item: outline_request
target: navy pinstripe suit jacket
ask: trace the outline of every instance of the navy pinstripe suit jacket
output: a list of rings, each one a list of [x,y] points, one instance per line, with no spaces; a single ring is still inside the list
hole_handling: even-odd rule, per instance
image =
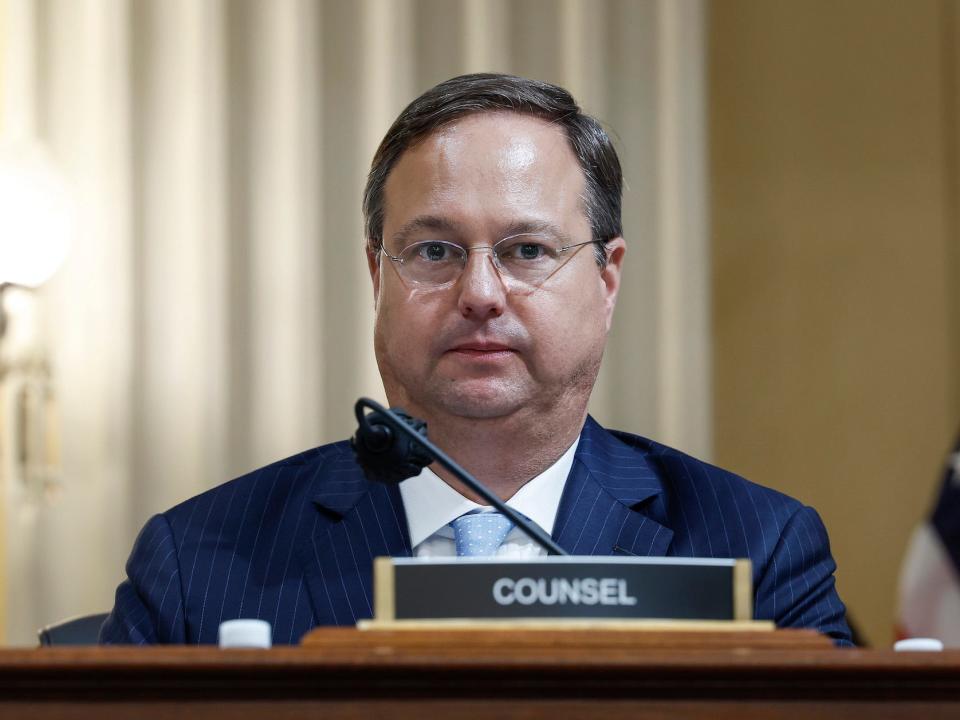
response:
[[[348,443],[342,442],[307,451],[210,490],[151,519],[139,535],[127,564],[128,578],[118,587],[114,609],[101,630],[101,643],[216,643],[220,621],[240,617],[265,619],[272,624],[275,643],[294,643],[316,625],[349,625],[372,615],[372,558],[411,555],[404,509],[398,487],[368,483],[357,465]],[[606,431],[588,417],[559,506],[552,538],[571,554],[663,556],[749,557],[753,564],[756,618],[773,619],[779,626],[814,627],[830,635],[840,644],[850,643],[844,607],[834,588],[834,566],[826,531],[815,511],[784,495],[638,436]]]

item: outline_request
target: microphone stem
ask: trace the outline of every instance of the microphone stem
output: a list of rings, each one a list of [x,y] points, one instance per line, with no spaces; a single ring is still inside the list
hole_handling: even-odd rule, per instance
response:
[[[538,526],[532,523],[507,505],[497,496],[462,468],[442,450],[425,437],[412,429],[389,410],[369,398],[360,398],[357,402],[357,417],[363,422],[361,407],[366,407],[381,414],[394,430],[404,433],[424,448],[445,468],[470,489],[507,517],[523,532],[531,539],[542,547],[551,555],[569,555],[561,548]]]

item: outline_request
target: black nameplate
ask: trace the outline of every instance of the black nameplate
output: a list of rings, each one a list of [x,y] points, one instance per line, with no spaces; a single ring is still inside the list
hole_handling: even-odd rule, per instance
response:
[[[486,558],[380,558],[376,559],[375,596],[375,618],[379,621],[469,619],[551,619],[564,618],[706,620],[749,620],[753,616],[750,565],[748,560],[680,558],[615,558],[583,557],[546,557],[529,560]]]

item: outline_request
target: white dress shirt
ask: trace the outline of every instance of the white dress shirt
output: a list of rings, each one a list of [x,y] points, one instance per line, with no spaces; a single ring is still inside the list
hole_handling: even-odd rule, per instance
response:
[[[400,483],[400,490],[404,506],[414,557],[456,557],[454,531],[448,524],[461,515],[476,510],[491,510],[490,506],[482,506],[464,497],[428,468],[424,468],[421,473]],[[522,486],[506,504],[538,525],[549,535],[552,531],[563,489],[572,464],[579,437],[560,458],[542,473]],[[497,552],[497,557],[534,557],[548,554],[543,548],[516,527],[511,530]]]

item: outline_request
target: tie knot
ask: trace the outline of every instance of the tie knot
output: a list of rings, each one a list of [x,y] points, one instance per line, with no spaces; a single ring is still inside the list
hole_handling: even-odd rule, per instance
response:
[[[513,522],[499,512],[481,512],[475,511],[456,518],[449,524],[454,528],[457,555],[471,557],[493,556],[514,526]]]

